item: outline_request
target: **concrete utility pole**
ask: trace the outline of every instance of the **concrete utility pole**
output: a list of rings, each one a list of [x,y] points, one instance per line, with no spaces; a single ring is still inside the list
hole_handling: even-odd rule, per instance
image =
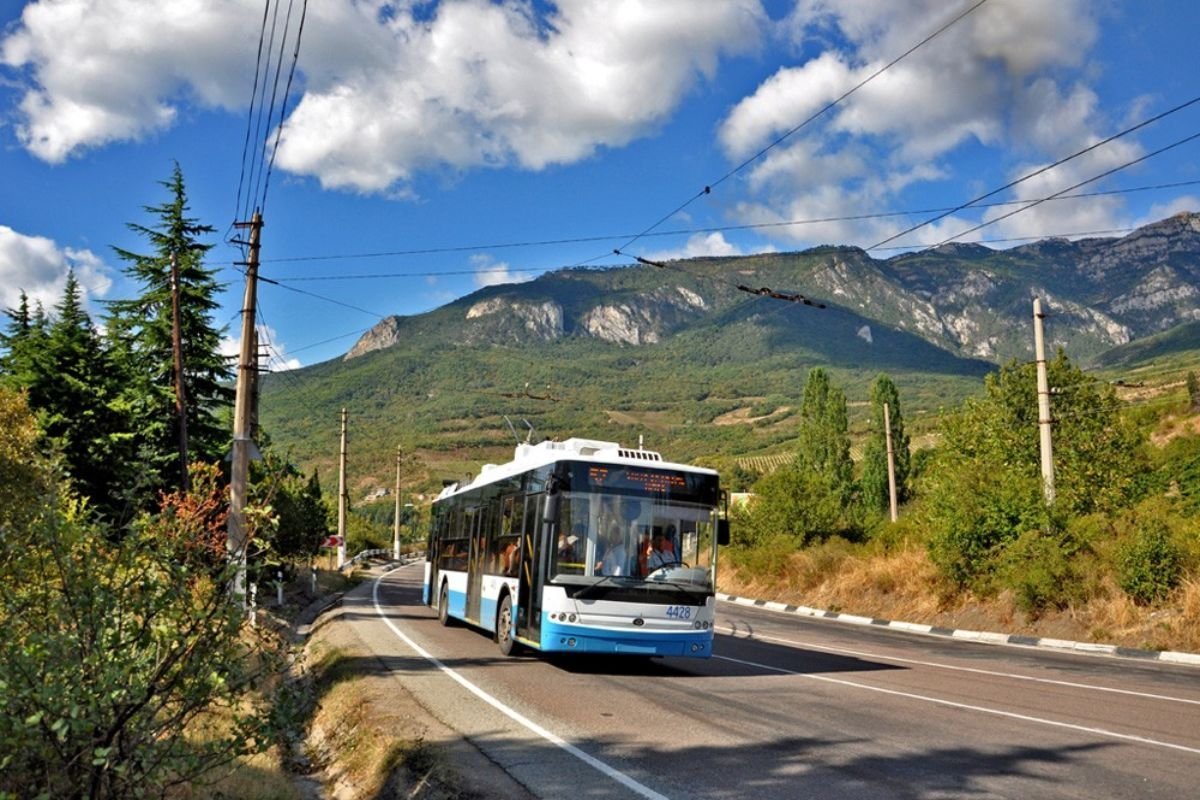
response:
[[[254,330],[256,315],[256,288],[262,221],[261,213],[256,210],[250,223],[235,223],[235,227],[250,228],[248,261],[240,263],[246,267],[246,284],[242,315],[241,346],[236,387],[230,488],[231,496],[227,531],[227,550],[229,559],[237,564],[232,590],[235,597],[245,598],[247,534],[245,515],[249,464],[253,443],[250,433],[252,374],[257,365]]]
[[[402,508],[401,501],[401,473],[402,451],[401,447],[397,445],[396,458],[395,508],[393,551],[393,560],[399,560],[400,556],[400,547],[401,513]]]
[[[890,422],[890,411],[888,403],[883,404],[888,480],[890,504],[890,518],[892,522],[896,522],[898,518],[897,501],[897,491],[895,475],[895,465],[893,443]]]
[[[1043,480],[1044,494],[1046,505],[1053,505],[1055,498],[1055,481],[1052,450],[1050,395],[1046,364],[1043,325],[1044,314],[1041,309],[1040,299],[1033,298],[1033,311],[1037,378],[1038,418],[1040,442],[1041,469]]]
[[[346,558],[346,532],[347,510],[346,470],[347,452],[347,411],[344,407],[341,412],[339,471],[338,529],[339,542],[337,553],[337,565],[339,569],[344,565]]]
[[[179,461],[181,473],[181,487],[186,492],[190,487],[188,468],[188,439],[186,402],[182,345],[180,298],[180,273],[177,254],[172,251],[171,258],[172,335],[173,364],[175,391],[175,403],[179,448]]]

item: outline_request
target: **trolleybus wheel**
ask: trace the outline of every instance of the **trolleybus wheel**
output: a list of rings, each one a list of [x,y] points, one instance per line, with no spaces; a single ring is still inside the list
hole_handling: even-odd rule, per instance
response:
[[[510,595],[506,595],[501,602],[497,615],[496,628],[496,640],[502,654],[506,656],[510,655],[516,650],[517,646],[514,638],[513,625],[512,604]]]
[[[448,602],[448,593],[447,586],[443,584],[439,595],[438,614],[438,619],[442,626],[451,626],[452,620],[449,615]]]

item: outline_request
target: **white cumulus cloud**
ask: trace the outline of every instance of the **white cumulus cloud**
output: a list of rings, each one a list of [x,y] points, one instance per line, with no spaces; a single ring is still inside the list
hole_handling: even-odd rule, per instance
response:
[[[682,248],[652,252],[645,256],[648,260],[657,261],[663,261],[701,257],[722,256],[736,256],[745,254],[740,247],[727,241],[721,231],[711,233],[698,233],[691,236]]]
[[[443,0],[439,3],[329,0],[309,5],[299,65],[301,93],[285,126],[276,167],[318,179],[323,186],[367,192],[407,193],[405,183],[417,170],[515,165],[531,170],[587,158],[600,148],[617,147],[657,130],[697,81],[714,76],[722,56],[749,51],[758,43],[766,18],[758,0],[561,0],[546,8],[524,0]],[[20,20],[0,43],[0,62],[18,71],[25,88],[17,128],[20,141],[33,155],[55,164],[90,147],[146,137],[173,124],[187,104],[240,111],[248,103],[263,2],[254,0],[38,0],[26,6]]]
[[[820,55],[778,70],[732,108],[718,128],[718,139],[730,161],[740,161],[775,143],[747,172],[750,197],[737,207],[739,222],[811,220],[810,224],[771,229],[767,235],[797,244],[848,243],[870,246],[914,221],[869,215],[895,209],[899,193],[910,186],[943,181],[971,182],[975,176],[953,171],[951,157],[968,145],[981,152],[1020,153],[1027,163],[1009,170],[1013,177],[1110,135],[1115,124],[1102,113],[1096,92],[1087,83],[1086,59],[1098,36],[1097,7],[1079,0],[1040,4],[1017,0],[992,0],[875,78],[813,122],[777,144],[775,140],[873,74],[966,8],[934,0],[800,0],[782,25],[799,52],[815,43],[823,45]],[[1013,236],[1117,224],[1121,201],[1046,204],[997,224],[996,231]],[[1136,143],[1116,144],[1022,186],[1007,199],[1034,198],[1083,179],[1138,152]],[[900,241],[916,246],[971,226],[966,212]],[[987,212],[987,220],[1000,216],[1004,210]]]
[[[505,262],[498,262],[491,256],[487,254],[476,254],[469,257],[469,262],[475,273],[473,277],[476,287],[484,287],[505,284],[527,282],[534,277],[532,273],[524,272],[513,273],[509,264]]]
[[[19,303],[20,293],[24,290],[32,309],[39,301],[48,312],[61,300],[69,269],[73,269],[85,300],[104,297],[113,285],[112,271],[101,259],[89,250],[62,247],[49,238],[19,233],[8,226],[0,225],[0,307],[13,308]]]
[[[266,371],[275,372],[289,371],[300,368],[302,364],[298,358],[288,355],[286,346],[279,340],[278,335],[273,327],[260,324],[256,326],[260,354],[260,368]],[[242,336],[237,336],[224,336],[219,346],[219,354],[235,360],[240,357]]]

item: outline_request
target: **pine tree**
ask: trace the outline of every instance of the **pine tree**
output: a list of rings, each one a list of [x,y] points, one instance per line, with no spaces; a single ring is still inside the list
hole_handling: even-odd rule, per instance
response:
[[[886,438],[883,406],[886,402],[889,411],[898,502],[903,502],[907,496],[907,482],[911,467],[910,440],[905,428],[897,387],[888,375],[880,374],[872,385],[871,394],[871,434],[864,448],[864,458],[860,486],[864,503],[872,510],[883,511],[889,507]]]
[[[38,373],[39,356],[44,351],[47,323],[44,313],[39,304],[36,313],[31,313],[26,293],[21,290],[18,308],[5,311],[10,320],[8,331],[0,336],[0,347],[4,347],[4,352],[0,357],[0,379],[6,386],[16,389],[28,389]]]
[[[163,487],[179,487],[183,479],[179,469],[172,340],[172,261],[178,266],[185,397],[190,456],[200,460],[217,461],[228,447],[229,434],[218,418],[219,410],[232,402],[232,391],[225,384],[233,377],[227,359],[219,353],[221,331],[212,324],[211,314],[218,306],[215,296],[221,287],[215,278],[215,270],[204,267],[204,256],[213,245],[201,243],[200,238],[215,231],[188,216],[189,207],[182,171],[177,163],[169,180],[160,183],[168,190],[168,201],[143,209],[158,219],[153,227],[130,222],[129,229],[147,238],[154,254],[143,255],[119,248],[114,251],[128,265],[123,272],[143,286],[142,294],[135,299],[111,302],[108,327],[122,339],[121,355],[127,369],[128,389],[122,402],[139,418],[140,454]]]
[[[122,503],[118,496],[123,464],[121,445],[128,437],[128,421],[110,404],[114,396],[113,370],[89,316],[83,306],[80,288],[73,272],[69,272],[61,301],[52,320],[31,324],[30,331],[40,324],[45,327],[36,353],[32,355],[26,375],[30,405],[37,412],[43,434],[60,456],[76,491],[89,499],[96,509],[108,516],[122,516]]]

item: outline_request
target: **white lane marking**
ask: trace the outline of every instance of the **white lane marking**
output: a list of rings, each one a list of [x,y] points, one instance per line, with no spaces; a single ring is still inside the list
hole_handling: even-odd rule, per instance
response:
[[[805,673],[715,654],[714,658],[752,667],[839,685],[871,691],[969,711],[973,711],[1017,720],[1093,734],[1196,754],[1200,754],[1200,749],[1135,735],[1121,733],[1101,728],[1085,726],[980,706],[966,704],[935,697],[869,685],[852,681]]]
[[[610,778],[620,783],[639,795],[650,800],[670,800],[665,796],[647,787],[611,766],[576,747],[526,717],[489,694],[444,664],[401,631],[385,614],[379,603],[378,592],[380,582],[386,576],[382,575],[373,582],[372,599],[378,615],[401,640],[451,678],[476,696],[521,725],[564,750]]]
[[[827,652],[871,658],[878,660],[932,667],[952,671],[958,671],[1095,691],[1112,693],[1183,704],[1200,705],[1200,700],[1137,691],[1026,675],[1021,674],[941,663],[839,647],[828,646],[804,641],[799,641],[756,633],[749,634],[749,638],[790,645],[799,648],[820,650]],[[732,635],[737,636],[736,626],[726,623]]]

